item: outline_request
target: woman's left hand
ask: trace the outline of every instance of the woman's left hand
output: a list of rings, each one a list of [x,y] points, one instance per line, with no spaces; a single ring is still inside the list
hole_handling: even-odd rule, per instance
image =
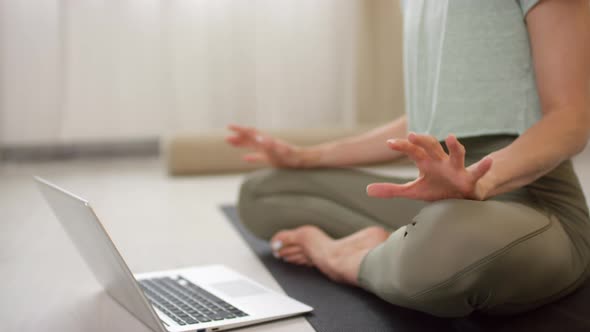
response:
[[[466,168],[464,164],[465,160],[465,149],[454,135],[449,135],[445,142],[449,151],[449,155],[444,151],[440,143],[433,136],[410,133],[406,139],[388,140],[388,144],[391,149],[404,153],[413,160],[421,173],[416,180],[404,184],[380,183],[370,184],[367,188],[368,196],[383,198],[405,197],[406,198],[427,201],[434,201],[454,198],[480,200],[486,199],[483,188],[478,182],[490,169],[492,165],[492,160],[489,156]]]

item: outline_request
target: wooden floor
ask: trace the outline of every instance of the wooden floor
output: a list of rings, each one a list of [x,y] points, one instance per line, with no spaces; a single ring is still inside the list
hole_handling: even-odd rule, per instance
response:
[[[2,331],[150,331],[108,297],[100,288],[36,189],[31,176],[40,175],[89,200],[133,271],[138,272],[205,264],[224,263],[270,287],[281,290],[244,242],[224,219],[218,209],[219,204],[235,202],[242,175],[170,178],[166,173],[162,161],[155,159],[123,159],[107,161],[48,162],[33,164],[0,164],[0,308]],[[313,331],[304,318],[295,318],[246,329],[244,331]],[[575,159],[575,165],[587,196],[590,197],[590,148]]]

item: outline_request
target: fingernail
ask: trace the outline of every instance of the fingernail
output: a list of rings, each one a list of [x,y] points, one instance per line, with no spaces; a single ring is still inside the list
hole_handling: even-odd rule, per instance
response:
[[[273,250],[272,255],[277,259],[281,259],[281,258],[278,252],[274,251]]]
[[[278,240],[271,243],[271,247],[273,251],[277,251],[281,249],[283,245],[282,241]]]
[[[388,142],[386,143],[391,144],[395,144],[397,141],[397,139],[390,139],[386,141]]]
[[[263,141],[263,137],[261,135],[257,135],[255,138],[255,139],[258,143],[262,143]]]

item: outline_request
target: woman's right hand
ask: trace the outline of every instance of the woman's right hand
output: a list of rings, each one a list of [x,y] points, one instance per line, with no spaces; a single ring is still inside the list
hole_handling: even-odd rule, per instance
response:
[[[257,129],[235,125],[229,125],[228,127],[234,134],[225,138],[228,143],[236,147],[253,149],[255,152],[244,155],[243,160],[250,163],[265,163],[277,168],[301,168],[308,167],[308,160],[306,160],[306,154],[303,148],[295,146],[283,141],[261,133]]]

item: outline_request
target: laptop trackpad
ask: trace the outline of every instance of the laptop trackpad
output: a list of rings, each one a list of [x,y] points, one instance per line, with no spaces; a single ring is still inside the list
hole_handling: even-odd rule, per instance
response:
[[[241,297],[257,295],[262,294],[267,292],[266,290],[244,279],[236,280],[211,284],[212,287],[230,297]]]

